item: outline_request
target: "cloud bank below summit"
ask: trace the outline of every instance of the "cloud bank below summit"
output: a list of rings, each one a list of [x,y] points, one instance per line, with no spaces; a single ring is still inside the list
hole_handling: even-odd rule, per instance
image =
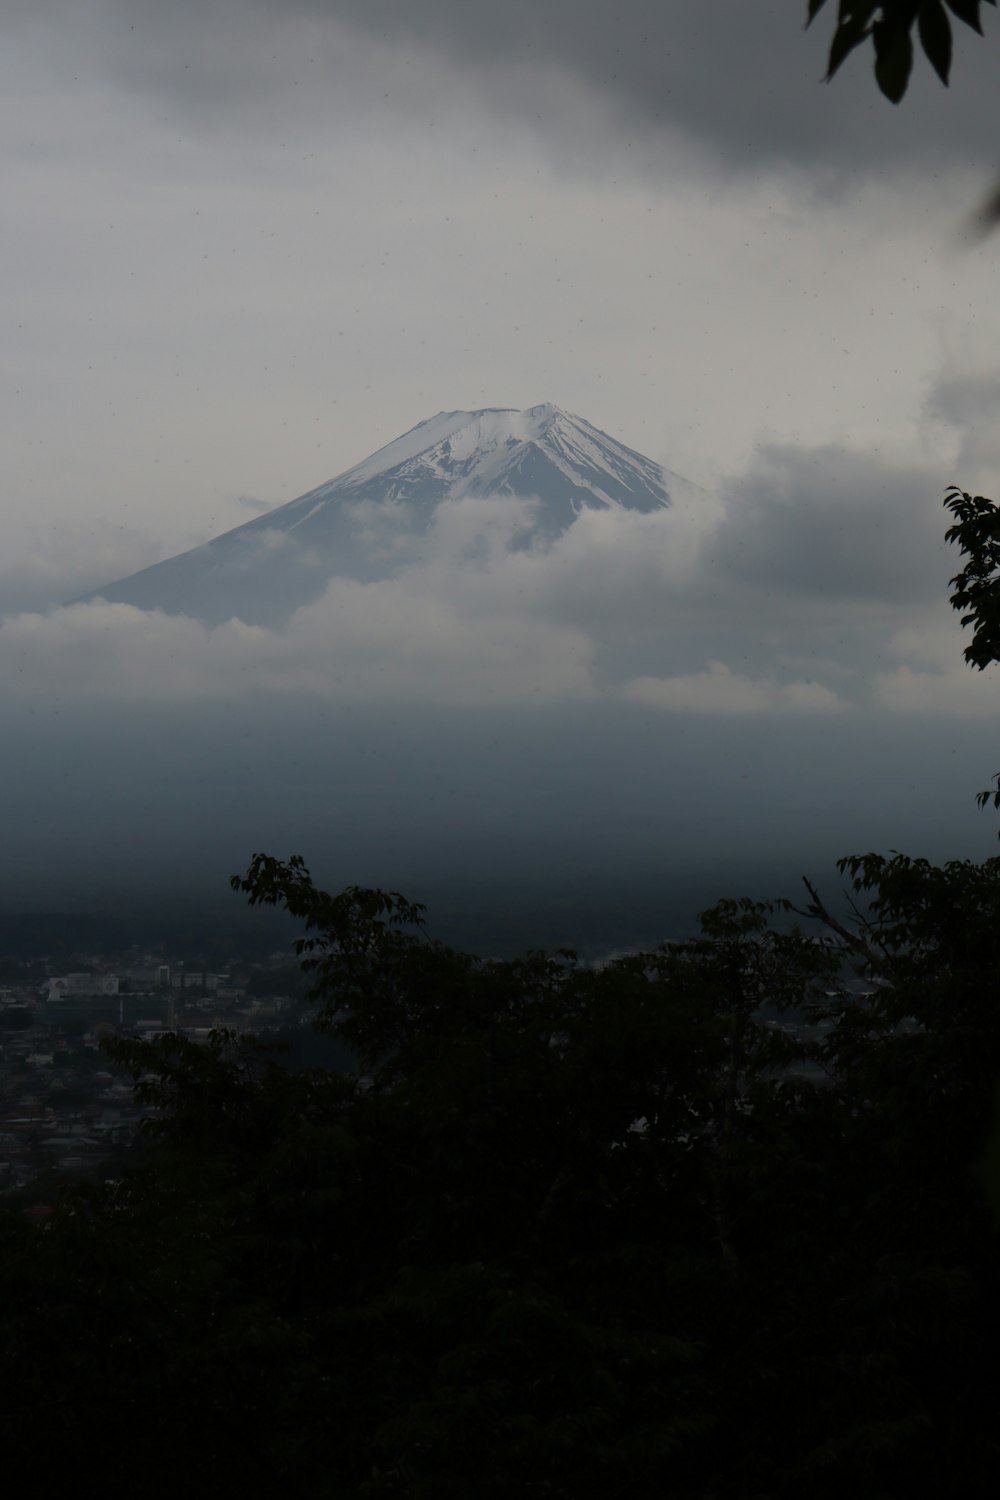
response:
[[[940,492],[925,471],[835,448],[808,451],[774,445],[717,497],[691,487],[670,508],[649,512],[583,509],[563,532],[544,531],[532,497],[440,500],[422,534],[407,533],[390,577],[335,578],[280,629],[232,619],[213,627],[183,615],[100,601],[9,614],[0,624],[2,731],[14,798],[0,870],[0,895],[11,909],[85,900],[128,904],[141,891],[213,900],[256,850],[304,853],[325,885],[370,882],[458,908],[481,901],[490,933],[506,911],[522,946],[529,907],[540,944],[591,941],[581,891],[624,910],[623,941],[663,937],[665,890],[704,905],[722,893],[789,894],[801,869],[816,875],[850,849],[905,847],[938,858],[993,852],[993,830],[972,799],[993,768],[993,691],[961,663],[962,632],[944,599],[953,560],[941,541]],[[282,551],[300,536],[262,529]]]
[[[538,531],[538,503],[525,497],[439,502],[419,543],[408,537],[392,576],[368,581],[336,576],[280,630],[232,619],[213,628],[188,617],[101,600],[7,616],[0,627],[0,685],[20,700],[144,704],[288,700],[481,707],[567,702],[628,702],[669,714],[740,716],[838,715],[859,707],[905,713],[945,709],[976,715],[992,711],[992,698],[961,663],[961,631],[943,603],[950,559],[941,540],[941,517],[924,473],[889,467],[874,472],[870,459],[834,448],[812,453],[774,447],[722,498],[704,496],[656,513],[585,510],[555,539]],[[295,537],[275,532],[275,545],[287,551]]]

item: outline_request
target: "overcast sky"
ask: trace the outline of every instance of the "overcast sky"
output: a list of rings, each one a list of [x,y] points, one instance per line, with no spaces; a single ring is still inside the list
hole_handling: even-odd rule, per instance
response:
[[[912,749],[917,719],[935,723],[991,774],[997,686],[961,665],[961,634],[944,601],[956,561],[941,544],[944,486],[999,491],[1000,235],[979,241],[967,229],[995,174],[997,17],[987,12],[985,41],[957,27],[954,87],[946,92],[919,58],[909,96],[896,110],[876,93],[868,57],[858,53],[829,87],[821,83],[832,18],[804,31],[805,0],[506,0],[26,0],[6,6],[0,69],[4,471],[0,683],[25,709],[43,716],[102,700],[159,715],[172,703],[372,699],[486,709],[568,701],[654,715],[656,723],[767,721],[784,737],[804,718],[827,722],[832,764],[843,757],[835,735],[860,730]],[[643,528],[589,528],[526,579],[502,546],[475,588],[444,572],[405,579],[392,596],[341,593],[285,633],[205,632],[191,622],[52,608],[77,593],[193,545],[312,488],[439,409],[557,403],[705,487],[705,511],[666,519],[654,567]],[[345,647],[335,691],[326,665],[332,629]]]

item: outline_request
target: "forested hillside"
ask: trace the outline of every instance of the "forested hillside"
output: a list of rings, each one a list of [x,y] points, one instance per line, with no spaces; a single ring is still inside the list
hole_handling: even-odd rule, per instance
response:
[[[804,931],[759,903],[725,901],[703,917],[698,939],[586,969],[564,954],[485,964],[424,937],[420,911],[393,894],[316,891],[302,863],[258,857],[240,883],[252,901],[285,905],[304,922],[319,1024],[350,1044],[361,1061],[358,1076],[289,1071],[250,1040],[217,1034],[206,1048],[175,1037],[106,1043],[151,1109],[143,1159],[115,1184],[71,1190],[42,1229],[14,1211],[3,1218],[4,1338],[1,1411],[6,1459],[91,1472],[107,1492],[329,1496],[794,1496],[986,1494],[996,1469],[995,1386],[989,1375],[997,1325],[996,1244],[989,1203],[996,1170],[983,1167],[1000,1059],[995,980],[1000,953],[1000,860],[935,868],[901,856],[848,862],[862,916],[845,925],[809,895]]]

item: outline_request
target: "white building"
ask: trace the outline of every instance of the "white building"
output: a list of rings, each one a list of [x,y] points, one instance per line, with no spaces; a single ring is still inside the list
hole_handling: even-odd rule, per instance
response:
[[[117,995],[119,991],[119,980],[116,975],[102,974],[69,974],[64,976],[49,979],[47,998],[51,1001],[70,997],[104,995]]]

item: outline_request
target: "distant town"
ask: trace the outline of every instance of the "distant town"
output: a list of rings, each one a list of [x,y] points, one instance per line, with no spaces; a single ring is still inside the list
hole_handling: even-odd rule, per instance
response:
[[[0,961],[0,1196],[27,1196],[41,1213],[57,1182],[69,1176],[98,1177],[135,1150],[141,1119],[129,1076],[113,1066],[101,1048],[102,1038],[122,1035],[148,1037],[167,1031],[181,1032],[194,1041],[205,1041],[213,1029],[226,1028],[278,1037],[304,1030],[305,995],[301,974],[288,950],[254,961],[235,958],[225,973],[135,947],[117,954],[75,954],[70,968],[44,958]]]

